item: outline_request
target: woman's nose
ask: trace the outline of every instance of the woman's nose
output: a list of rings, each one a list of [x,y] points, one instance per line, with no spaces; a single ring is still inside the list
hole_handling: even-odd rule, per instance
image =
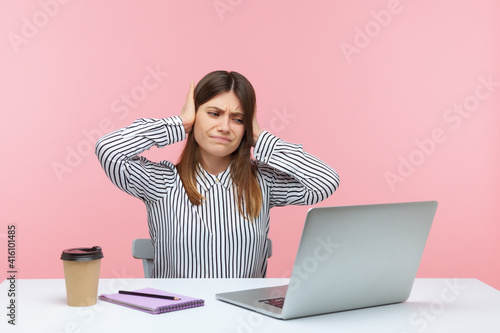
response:
[[[220,120],[218,126],[218,131],[221,132],[229,132],[230,128],[230,121],[229,117],[225,116],[221,117],[220,116]]]

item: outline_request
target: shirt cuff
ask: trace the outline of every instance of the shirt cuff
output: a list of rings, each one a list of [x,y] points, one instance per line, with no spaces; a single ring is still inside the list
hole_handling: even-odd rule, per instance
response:
[[[162,121],[167,125],[166,127],[167,131],[172,139],[171,143],[179,142],[185,140],[186,136],[186,134],[184,126],[181,117],[177,115],[171,117],[163,118]]]
[[[266,131],[262,131],[257,140],[254,150],[254,157],[259,161],[267,164],[277,144],[280,140],[279,138],[273,135]]]

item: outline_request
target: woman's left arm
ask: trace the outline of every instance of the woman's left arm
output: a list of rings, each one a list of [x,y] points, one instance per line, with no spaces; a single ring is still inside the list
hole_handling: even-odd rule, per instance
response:
[[[261,131],[255,142],[254,155],[257,161],[259,171],[268,186],[271,206],[300,205],[312,205],[324,200],[334,193],[339,185],[339,177],[335,170],[319,159],[303,150],[302,145],[289,143],[284,141],[273,135],[265,131]]]

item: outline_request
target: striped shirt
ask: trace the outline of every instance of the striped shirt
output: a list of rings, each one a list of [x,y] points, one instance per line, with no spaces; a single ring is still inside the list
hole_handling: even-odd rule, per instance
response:
[[[149,231],[154,247],[154,264],[152,276],[160,278],[256,278],[265,277],[267,268],[267,237],[269,229],[270,208],[278,206],[315,204],[327,198],[337,189],[339,182],[338,174],[322,161],[303,151],[302,146],[285,142],[265,131],[259,137],[254,150],[258,181],[262,194],[262,207],[258,216],[254,221],[250,221],[240,214],[230,171],[230,167],[218,175],[213,175],[201,169],[197,177],[197,189],[204,198],[200,205],[193,205],[188,198],[175,165],[169,161],[153,162],[138,154],[154,146],[160,148],[186,139],[186,134],[180,116],[161,119],[138,119],[132,125],[104,136],[96,143],[96,153],[105,172],[112,182],[122,190],[142,200],[146,204]]]

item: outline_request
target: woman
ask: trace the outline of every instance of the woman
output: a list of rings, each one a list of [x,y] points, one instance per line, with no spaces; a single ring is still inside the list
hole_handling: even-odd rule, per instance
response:
[[[300,145],[287,143],[260,128],[255,116],[256,102],[254,89],[245,77],[236,72],[216,71],[206,75],[195,87],[193,81],[180,115],[161,119],[139,119],[130,126],[104,136],[97,142],[96,153],[104,170],[113,183],[126,192],[142,200],[147,208],[149,230],[155,250],[153,277],[166,278],[246,278],[265,277],[267,268],[267,237],[269,229],[269,214],[272,207],[290,205],[310,205],[322,201],[332,194],[338,187],[338,176],[334,170],[318,159],[303,151]],[[187,138],[186,144],[177,166],[168,161],[152,162],[138,154],[154,146],[163,147],[183,140]],[[255,159],[251,159],[250,152],[253,145]]]

